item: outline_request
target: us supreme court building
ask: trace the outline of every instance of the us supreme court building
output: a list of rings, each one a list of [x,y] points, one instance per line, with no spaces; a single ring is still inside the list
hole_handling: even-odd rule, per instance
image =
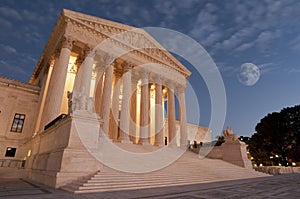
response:
[[[149,146],[160,148],[168,146],[185,148],[189,142],[201,142],[210,141],[210,129],[187,122],[185,93],[189,76],[191,72],[144,30],[122,24],[64,9],[61,14],[37,63],[29,82],[22,82],[0,76],[0,156],[2,167],[12,167],[11,174],[20,177],[27,177],[36,181],[55,187],[60,187],[71,181],[97,172],[101,166],[100,162],[90,155],[80,140],[75,120],[82,122],[87,126],[80,131],[93,134],[93,141],[99,139],[97,128],[113,143],[123,143],[128,145]]]

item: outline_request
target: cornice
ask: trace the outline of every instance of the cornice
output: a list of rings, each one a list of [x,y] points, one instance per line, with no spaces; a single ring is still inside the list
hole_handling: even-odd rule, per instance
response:
[[[40,89],[38,86],[33,85],[29,83],[16,80],[1,76],[0,77],[0,84],[4,84],[11,87],[16,87],[24,90],[31,91],[39,93]]]

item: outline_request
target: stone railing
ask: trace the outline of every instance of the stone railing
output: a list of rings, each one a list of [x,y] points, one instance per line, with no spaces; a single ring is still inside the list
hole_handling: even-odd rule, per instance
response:
[[[7,159],[0,159],[0,167],[4,167],[17,168],[24,168],[25,166],[25,162],[27,161],[23,160]]]
[[[263,166],[261,167],[254,167],[255,170],[261,172],[273,175],[287,174],[292,173],[300,173],[300,167],[288,167],[272,166]]]

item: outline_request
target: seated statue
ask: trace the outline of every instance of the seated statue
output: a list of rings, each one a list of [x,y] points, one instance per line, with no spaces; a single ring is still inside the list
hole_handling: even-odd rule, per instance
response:
[[[238,136],[237,134],[233,134],[232,128],[229,126],[227,126],[227,129],[223,131],[224,139],[226,140],[230,140],[234,141],[238,140]]]

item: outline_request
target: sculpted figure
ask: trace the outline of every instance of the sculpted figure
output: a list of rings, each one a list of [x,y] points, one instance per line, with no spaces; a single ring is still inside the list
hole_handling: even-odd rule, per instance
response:
[[[74,107],[73,98],[73,93],[69,91],[67,91],[68,105],[68,114],[71,114],[73,111],[73,107],[74,109],[73,105]]]
[[[227,129],[223,131],[224,137],[226,137],[233,134],[232,132],[232,128],[229,126],[227,126]]]
[[[223,131],[225,141],[226,140],[230,140],[234,141],[238,140],[238,136],[237,134],[233,134],[232,128],[229,126],[227,126],[227,129]]]

